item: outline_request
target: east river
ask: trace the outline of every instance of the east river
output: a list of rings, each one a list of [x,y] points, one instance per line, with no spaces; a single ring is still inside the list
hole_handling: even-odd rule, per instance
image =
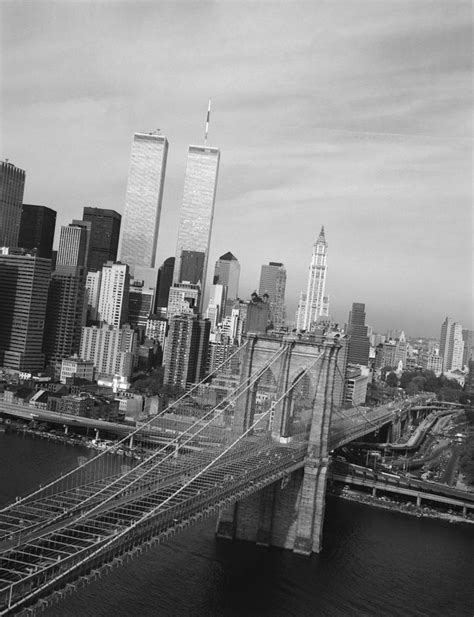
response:
[[[160,545],[41,613],[46,617],[367,617],[427,617],[474,617],[474,526],[453,524],[443,521],[417,518],[331,497],[327,501],[323,553],[307,558],[278,549],[269,549],[242,542],[232,543],[214,539],[215,520],[207,521],[177,536],[167,544]],[[79,455],[93,456],[89,450],[11,433],[0,433],[0,505],[75,465]]]

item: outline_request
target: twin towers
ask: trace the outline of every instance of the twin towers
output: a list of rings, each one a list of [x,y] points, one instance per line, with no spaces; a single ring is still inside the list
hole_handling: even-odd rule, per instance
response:
[[[133,142],[126,197],[118,255],[120,261],[129,265],[131,275],[146,282],[156,280],[155,265],[157,243],[169,144],[166,137],[157,133],[135,133]],[[220,155],[219,149],[207,146],[207,126],[204,146],[193,145],[189,146],[176,250],[173,284],[188,283],[200,286],[203,299],[207,269],[210,239],[213,219]]]

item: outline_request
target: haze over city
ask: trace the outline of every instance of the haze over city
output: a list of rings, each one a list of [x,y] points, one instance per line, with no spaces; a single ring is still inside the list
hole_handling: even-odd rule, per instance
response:
[[[132,3],[2,3],[2,92],[1,127],[2,155],[26,171],[25,202],[46,205],[58,211],[57,229],[80,216],[84,205],[123,210],[133,132],[150,132],[159,127],[170,143],[156,262],[174,255],[188,144],[202,144],[208,97],[213,98],[209,142],[222,152],[209,263],[230,249],[241,262],[240,296],[246,298],[258,285],[260,265],[272,261],[284,262],[288,275],[286,294],[288,322],[294,313],[300,290],[305,290],[312,245],[324,224],[329,247],[327,283],[332,317],[344,323],[353,300],[366,303],[367,321],[378,331],[402,327],[411,335],[437,336],[445,315],[472,329],[472,283],[471,53],[470,6],[467,2],[358,2],[269,4],[199,2],[170,4]]]

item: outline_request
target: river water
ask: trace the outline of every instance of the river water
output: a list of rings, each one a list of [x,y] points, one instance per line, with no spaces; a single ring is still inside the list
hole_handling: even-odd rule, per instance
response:
[[[323,553],[306,558],[283,550],[258,547],[250,543],[216,540],[214,536],[215,520],[209,520],[177,536],[171,541],[153,549],[42,613],[46,617],[281,617],[474,617],[474,526],[452,524],[438,520],[420,519],[331,497],[327,500]],[[9,500],[75,464],[78,455],[92,455],[89,450],[45,441],[32,437],[0,432],[0,504]]]

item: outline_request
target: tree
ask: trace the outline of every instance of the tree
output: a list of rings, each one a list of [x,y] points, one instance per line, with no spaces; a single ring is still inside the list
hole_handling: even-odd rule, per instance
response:
[[[390,372],[386,377],[385,381],[387,386],[394,388],[398,387],[398,378],[395,372]]]

